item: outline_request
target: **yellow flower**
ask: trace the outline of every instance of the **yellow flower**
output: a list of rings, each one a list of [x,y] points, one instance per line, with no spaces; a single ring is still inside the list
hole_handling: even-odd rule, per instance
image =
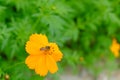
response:
[[[58,72],[57,71],[58,69],[56,61],[57,62],[61,60],[63,55],[59,49],[56,43],[49,43],[47,37],[45,35],[39,34],[32,34],[30,37],[29,41],[27,41],[25,49],[26,49],[26,52],[30,55],[26,58],[25,62],[30,69],[34,69],[36,73],[40,75],[40,76],[44,76],[47,75],[48,71],[52,73]]]
[[[120,45],[118,44],[116,39],[113,39],[112,44],[110,48],[110,50],[111,50],[115,57],[119,57],[119,55]]]
[[[83,62],[84,61],[84,57],[80,57],[80,61]]]

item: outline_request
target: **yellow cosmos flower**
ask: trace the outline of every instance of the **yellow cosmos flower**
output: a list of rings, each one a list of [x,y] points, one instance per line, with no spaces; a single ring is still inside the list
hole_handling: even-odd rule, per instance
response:
[[[57,62],[61,60],[63,55],[59,49],[56,43],[49,43],[47,37],[45,35],[39,34],[32,34],[30,37],[29,41],[27,41],[25,49],[26,49],[26,52],[30,55],[26,58],[25,62],[30,69],[34,69],[36,73],[40,75],[40,76],[44,76],[47,75],[48,71],[52,73],[58,72],[57,71],[58,69],[56,61]]]
[[[119,57],[119,55],[120,45],[118,44],[116,39],[113,39],[112,44],[110,48],[110,49],[115,56],[115,57]]]

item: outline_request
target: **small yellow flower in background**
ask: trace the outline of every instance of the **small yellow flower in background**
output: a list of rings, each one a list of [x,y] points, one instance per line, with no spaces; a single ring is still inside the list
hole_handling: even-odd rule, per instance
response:
[[[115,57],[119,57],[119,54],[120,46],[116,39],[113,39],[112,44],[110,48],[110,49],[114,55]]]
[[[82,57],[80,57],[80,61],[83,62],[84,60],[84,58]]]
[[[7,73],[5,76],[5,80],[10,80],[10,77]]]
[[[55,10],[56,8],[56,6],[52,6],[52,9]]]
[[[25,62],[30,69],[34,69],[36,73],[40,75],[40,76],[44,76],[47,75],[48,71],[51,73],[54,73],[58,71],[57,63],[55,62],[61,61],[63,55],[59,49],[56,43],[49,43],[47,37],[45,35],[39,34],[32,34],[30,37],[29,41],[27,41],[25,49],[26,49],[26,52],[30,55],[26,58]]]

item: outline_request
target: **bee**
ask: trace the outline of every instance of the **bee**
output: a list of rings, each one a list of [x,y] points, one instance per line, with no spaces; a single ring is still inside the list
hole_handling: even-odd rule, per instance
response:
[[[42,51],[50,50],[50,46],[48,46],[40,48],[41,52]]]

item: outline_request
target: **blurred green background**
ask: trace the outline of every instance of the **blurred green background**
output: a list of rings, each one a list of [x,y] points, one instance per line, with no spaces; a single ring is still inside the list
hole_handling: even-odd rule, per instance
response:
[[[116,38],[120,43],[120,0],[0,0],[0,80],[44,80],[45,77],[41,77],[34,72],[34,71],[29,69],[23,62],[24,62],[28,54],[25,51],[25,45],[26,41],[28,41],[30,35],[34,33],[39,33],[46,34],[48,37],[49,41],[58,43],[60,49],[64,55],[62,61],[58,63],[59,67],[59,71],[55,74],[48,74],[48,76],[46,76],[53,79],[51,80],[58,80],[59,75],[62,74],[67,67],[71,67],[72,71],[76,73],[77,73],[79,68],[83,67],[90,71],[94,76],[96,76],[102,71],[107,69],[108,71],[114,70],[119,68],[119,57],[117,60],[113,55],[110,50],[110,47],[112,43],[112,38]],[[6,79],[6,75],[9,75],[9,79]]]

